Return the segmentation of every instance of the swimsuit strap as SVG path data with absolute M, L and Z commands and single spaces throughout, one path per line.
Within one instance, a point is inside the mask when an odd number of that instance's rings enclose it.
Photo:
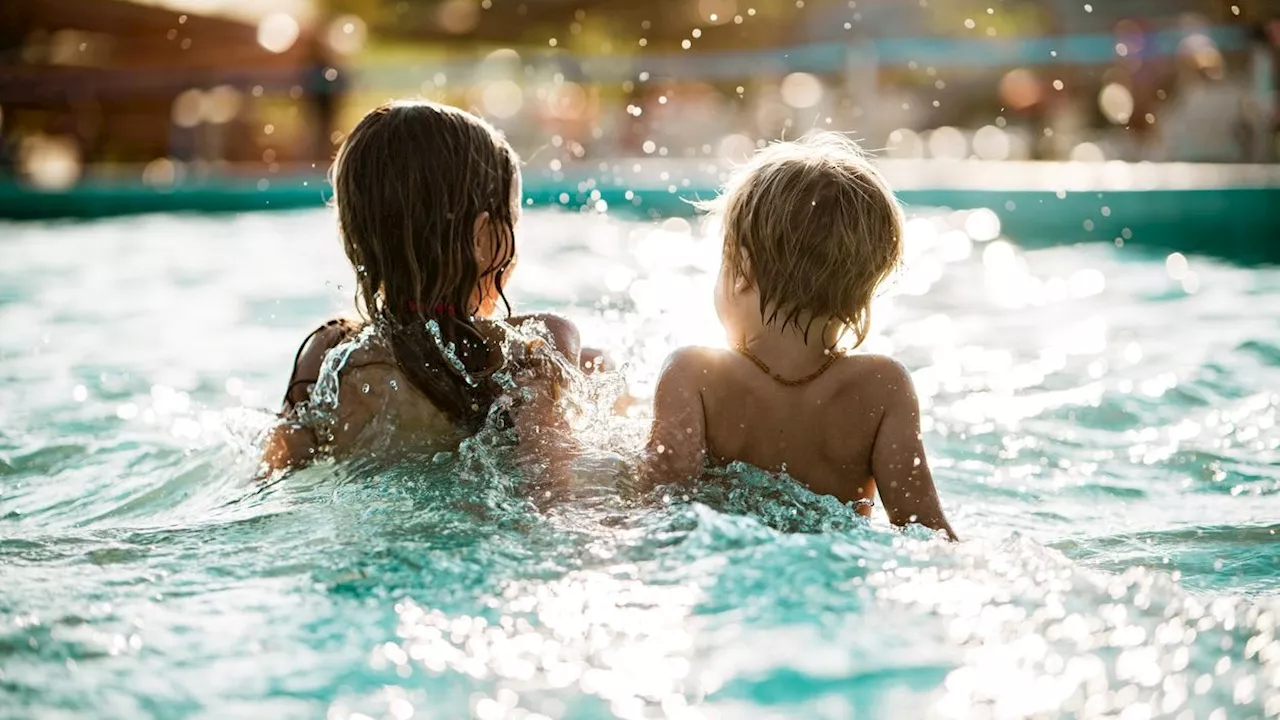
M 816 379 L 825 373 L 843 353 L 829 352 L 829 356 L 825 363 L 815 371 L 799 379 L 790 379 L 773 372 L 770 367 L 755 355 L 743 343 L 738 343 L 734 348 L 743 355 L 774 380 L 780 384 L 791 387 L 804 385 Z
M 359 330 L 358 326 L 351 321 L 344 319 L 334 319 L 325 323 L 311 332 L 302 342 L 297 350 L 282 405 L 285 411 L 289 409 L 295 404 L 291 399 L 293 389 L 298 386 L 317 382 L 317 378 L 297 378 L 298 364 L 307 345 L 319 334 L 332 327 L 341 327 L 343 332 L 342 340 L 348 339 Z

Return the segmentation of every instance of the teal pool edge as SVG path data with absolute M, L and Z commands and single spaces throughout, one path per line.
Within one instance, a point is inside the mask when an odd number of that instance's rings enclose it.
M 1000 217 L 1003 233 L 1025 247 L 1040 247 L 1087 242 L 1108 242 L 1148 246 L 1223 257 L 1240 262 L 1280 263 L 1280 187 L 1225 187 L 1219 188 L 1070 191 L 927 188 L 903 189 L 897 194 L 906 206 L 965 209 L 989 208 Z M 322 176 L 279 179 L 260 189 L 257 181 L 225 181 L 161 191 L 139 184 L 87 183 L 63 192 L 41 192 L 10 182 L 0 182 L 0 218 L 15 220 L 87 219 L 146 213 L 177 212 L 213 213 L 282 210 L 321 207 L 328 201 L 328 186 Z M 533 180 L 524 189 L 530 207 L 556 207 L 589 212 L 603 210 L 641 217 L 691 216 L 696 212 L 688 201 L 712 197 L 717 190 L 713 186 L 672 189 L 642 189 L 604 186 L 583 190 L 583 185 Z

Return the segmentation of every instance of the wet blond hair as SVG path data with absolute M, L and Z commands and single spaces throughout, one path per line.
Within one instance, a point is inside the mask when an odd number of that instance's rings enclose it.
M 724 238 L 723 261 L 733 277 L 747 280 L 758 289 L 764 322 L 795 325 L 806 337 L 815 320 L 831 318 L 853 333 L 859 346 L 869 331 L 871 302 L 879 285 L 895 270 L 902 256 L 902 212 L 889 186 L 856 143 L 842 135 L 824 131 L 793 142 L 779 142 L 762 149 L 734 173 L 720 197 L 701 207 L 723 215 Z

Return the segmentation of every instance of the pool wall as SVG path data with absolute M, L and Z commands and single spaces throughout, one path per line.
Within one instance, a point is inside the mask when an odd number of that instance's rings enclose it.
M 989 208 L 999 216 L 1003 234 L 1028 247 L 1101 241 L 1215 255 L 1245 262 L 1280 263 L 1280 167 L 1165 164 L 932 162 L 888 161 L 880 164 L 905 205 L 962 209 Z M 231 178 L 190 182 L 162 191 L 137 181 L 104 180 L 86 181 L 67 191 L 40 191 L 12 182 L 0 182 L 0 217 L 19 220 L 82 219 L 155 212 L 237 212 L 321 207 L 331 196 L 323 174 L 310 173 L 284 176 Z M 729 168 L 713 162 L 643 160 L 562 172 L 525 170 L 525 201 L 532 207 L 557 206 L 580 211 L 605 211 L 654 216 L 693 215 L 690 200 L 713 197 Z

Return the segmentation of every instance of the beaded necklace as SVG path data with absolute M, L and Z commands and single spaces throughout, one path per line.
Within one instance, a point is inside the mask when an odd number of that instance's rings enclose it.
M 799 379 L 790 379 L 773 372 L 770 367 L 748 349 L 744 344 L 740 343 L 734 348 L 743 355 L 774 380 L 780 384 L 790 387 L 804 385 L 816 379 L 826 372 L 843 353 L 832 351 L 828 353 L 829 357 L 823 365 L 815 371 Z

